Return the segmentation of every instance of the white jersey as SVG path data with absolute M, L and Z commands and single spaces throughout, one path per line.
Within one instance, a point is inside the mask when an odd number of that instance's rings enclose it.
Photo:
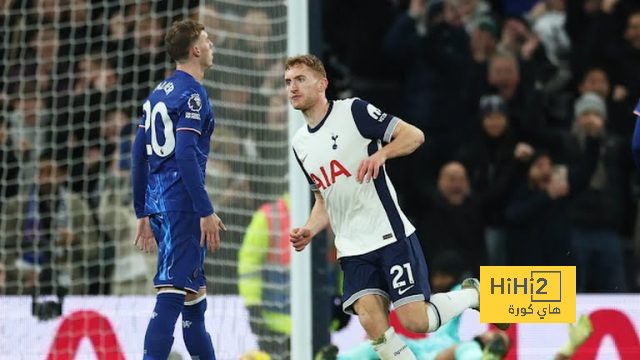
M 360 99 L 354 98 L 330 102 L 327 115 L 313 130 L 306 125 L 298 130 L 292 141 L 294 153 L 313 190 L 319 190 L 324 199 L 331 225 L 336 237 L 335 242 L 339 257 L 365 254 L 411 235 L 415 230 L 399 207 L 395 190 L 383 167 L 380 171 L 377 179 L 360 184 L 356 181 L 357 171 L 361 162 L 380 148 L 383 142 L 389 142 L 399 119 L 384 113 L 372 105 Z

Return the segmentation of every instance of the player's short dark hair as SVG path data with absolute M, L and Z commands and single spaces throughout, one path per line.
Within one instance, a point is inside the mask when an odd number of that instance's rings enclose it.
M 326 71 L 323 64 L 321 60 L 315 56 L 310 54 L 303 55 L 299 55 L 287 58 L 285 62 L 285 71 L 296 65 L 302 64 L 308 67 L 312 70 L 319 74 L 321 77 L 326 78 L 327 76 Z
M 204 29 L 204 25 L 196 21 L 189 19 L 174 22 L 165 37 L 165 44 L 169 55 L 174 61 L 179 62 L 188 59 L 190 49 L 197 40 Z

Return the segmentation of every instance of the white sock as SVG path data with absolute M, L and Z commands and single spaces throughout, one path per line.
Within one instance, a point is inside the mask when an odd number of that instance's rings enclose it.
M 432 295 L 430 299 L 427 303 L 427 312 L 429 324 L 428 332 L 432 332 L 437 330 L 441 326 L 460 314 L 468 308 L 473 308 L 479 306 L 479 297 L 477 291 L 473 289 L 464 289 L 443 293 L 439 293 Z
M 381 360 L 417 360 L 415 356 L 411 351 L 406 344 L 394 331 L 393 327 L 389 327 L 384 334 L 384 342 L 373 345 L 374 350 L 377 353 Z

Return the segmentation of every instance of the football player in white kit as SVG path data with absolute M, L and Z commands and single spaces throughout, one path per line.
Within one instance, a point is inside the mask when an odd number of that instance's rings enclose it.
M 431 295 L 426 262 L 413 226 L 399 208 L 394 188 L 386 173 L 385 160 L 410 154 L 424 142 L 424 135 L 421 130 L 393 116 L 358 98 L 328 101 L 325 94 L 328 82 L 322 62 L 313 55 L 302 55 L 287 59 L 284 78 L 288 97 L 293 107 L 302 112 L 307 124 L 298 130 L 292 141 L 293 151 L 315 195 L 315 202 L 306 225 L 291 230 L 290 239 L 296 251 L 302 251 L 314 235 L 331 225 L 334 233 L 338 256 L 344 275 L 343 310 L 350 314 L 356 314 L 381 359 L 416 359 L 389 324 L 389 302 L 393 305 L 403 326 L 414 332 L 432 332 L 468 308 L 479 308 L 479 282 L 475 279 L 466 279 L 461 290 Z

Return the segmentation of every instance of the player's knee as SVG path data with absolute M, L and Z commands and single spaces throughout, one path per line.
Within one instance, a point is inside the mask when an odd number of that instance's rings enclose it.
M 374 297 L 365 297 L 356 301 L 354 305 L 354 309 L 358 317 L 361 324 L 371 339 L 376 339 L 382 336 L 388 327 L 388 313 L 384 306 L 384 301 L 381 299 L 377 299 Z
M 196 321 L 203 321 L 204 317 L 207 307 L 206 294 L 192 300 L 186 300 L 185 305 L 182 312 L 183 320 Z
M 396 309 L 396 313 L 399 320 L 403 327 L 412 332 L 424 333 L 428 332 L 428 321 L 425 303 L 421 302 L 415 302 L 406 304 Z
M 428 331 L 428 322 L 414 318 L 409 317 L 401 320 L 400 321 L 403 326 L 403 327 L 412 332 L 423 333 L 429 332 Z
M 206 296 L 206 288 L 201 288 L 198 293 L 187 292 L 186 295 L 185 302 L 192 302 L 204 296 Z

